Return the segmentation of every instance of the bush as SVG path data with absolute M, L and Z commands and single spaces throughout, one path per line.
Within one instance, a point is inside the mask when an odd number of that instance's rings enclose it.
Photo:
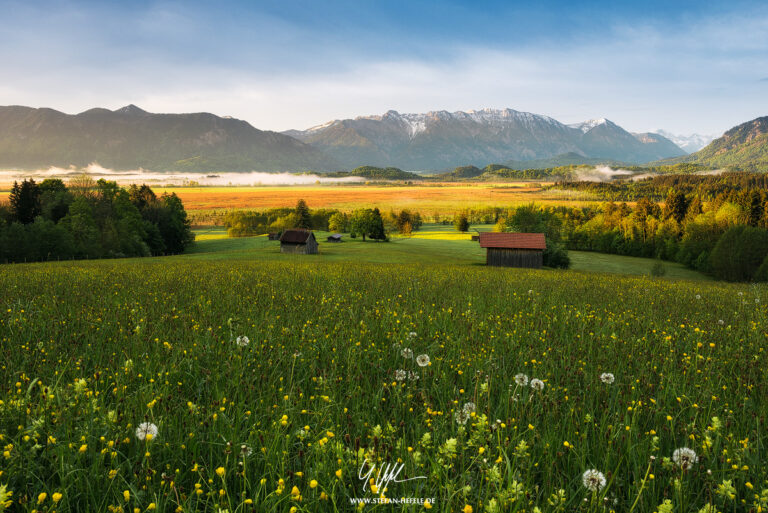
M 709 258 L 710 269 L 715 277 L 730 281 L 748 281 L 754 278 L 758 270 L 762 265 L 768 253 L 768 230 L 741 225 L 732 227 L 720 237 Z
M 666 270 L 663 264 L 660 260 L 657 260 L 651 267 L 650 271 L 650 275 L 654 277 L 660 277 L 666 275 Z
M 566 269 L 570 267 L 570 259 L 567 251 L 563 245 L 559 243 L 557 243 L 547 240 L 546 245 L 547 246 L 543 254 L 543 265 L 549 267 Z
M 754 278 L 753 276 L 753 281 L 760 282 L 768 282 L 768 256 L 767 254 L 762 263 L 755 273 Z

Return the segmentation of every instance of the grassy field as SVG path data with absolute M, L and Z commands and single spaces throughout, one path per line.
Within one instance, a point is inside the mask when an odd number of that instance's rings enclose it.
M 485 265 L 485 252 L 476 241 L 471 241 L 471 235 L 476 231 L 490 231 L 493 225 L 479 225 L 474 227 L 472 232 L 463 234 L 456 231 L 452 226 L 425 224 L 422 230 L 413 233 L 411 237 L 394 237 L 388 243 L 364 242 L 345 236 L 342 244 L 325 243 L 328 232 L 316 232 L 320 247 L 320 254 L 308 257 L 316 261 L 343 262 L 400 263 L 478 265 Z M 267 240 L 267 236 L 228 238 L 225 229 L 220 227 L 196 229 L 197 242 L 189 254 L 202 259 L 222 259 L 300 261 L 306 257 L 293 255 L 284 255 L 279 252 L 279 243 Z M 648 275 L 655 261 L 650 259 L 586 252 L 571 251 L 572 270 L 637 275 Z M 707 276 L 673 262 L 664 262 L 665 278 L 695 280 L 710 280 Z
M 407 239 L 385 244 L 364 243 L 323 244 L 321 256 L 281 256 L 259 238 L 228 240 L 212 232 L 202 236 L 196 252 L 180 257 L 3 266 L 0 270 L 0 339 L 4 356 L 0 369 L 0 485 L 11 491 L 12 511 L 354 511 L 351 499 L 430 498 L 433 511 L 604 511 L 656 511 L 668 499 L 676 512 L 697 512 L 711 502 L 720 511 L 757 511 L 768 506 L 766 339 L 765 287 L 552 270 L 489 269 L 476 264 L 477 251 L 467 247 L 448 258 L 468 265 L 445 265 L 425 251 L 428 243 L 455 249 L 466 240 Z M 404 464 L 400 479 L 374 490 L 359 469 Z M 363 510 L 422 511 L 423 505 L 368 505 Z M 584 487 L 583 473 L 591 468 L 603 472 L 593 492 Z M 382 254 L 391 262 L 402 247 L 401 259 L 416 264 L 371 264 Z M 676 450 L 684 446 L 696 451 L 687 464 Z

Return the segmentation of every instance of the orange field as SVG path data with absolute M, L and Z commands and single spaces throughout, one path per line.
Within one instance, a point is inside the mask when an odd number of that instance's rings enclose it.
M 564 191 L 543 191 L 539 183 L 517 183 L 501 185 L 497 184 L 459 185 L 369 186 L 281 186 L 259 187 L 202 187 L 154 188 L 157 193 L 174 192 L 180 197 L 188 211 L 226 209 L 257 209 L 294 206 L 299 199 L 304 199 L 311 208 L 333 208 L 348 210 L 364 207 L 378 207 L 382 209 L 396 209 L 409 208 L 431 213 L 453 213 L 460 209 L 484 206 L 510 206 L 534 201 L 538 203 L 573 206 L 589 203 L 591 199 L 585 195 L 569 194 Z

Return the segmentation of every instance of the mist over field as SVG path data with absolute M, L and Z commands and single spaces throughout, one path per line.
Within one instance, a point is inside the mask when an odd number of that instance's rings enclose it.
M 234 185 L 240 186 L 279 185 L 298 185 L 346 183 L 356 183 L 363 182 L 364 178 L 351 176 L 334 178 L 315 174 L 273 173 L 253 171 L 254 172 L 190 173 L 158 172 L 142 169 L 121 171 L 105 168 L 94 162 L 85 168 L 68 168 L 50 167 L 46 169 L 31 170 L 0 170 L 0 185 L 31 178 L 39 181 L 48 178 L 59 178 L 65 181 L 75 176 L 85 173 L 95 180 L 104 179 L 117 181 L 122 184 L 141 183 L 171 185 L 192 185 L 196 184 L 211 186 Z

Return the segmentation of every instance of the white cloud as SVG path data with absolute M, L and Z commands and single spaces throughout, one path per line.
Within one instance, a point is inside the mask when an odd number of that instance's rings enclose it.
M 693 20 L 673 30 L 651 25 L 615 25 L 593 35 L 585 35 L 569 46 L 552 42 L 505 49 L 494 39 L 494 48 L 467 46 L 453 48 L 449 58 L 434 61 L 410 56 L 381 58 L 355 51 L 353 41 L 345 47 L 328 47 L 318 42 L 317 49 L 298 60 L 297 52 L 311 47 L 299 30 L 275 18 L 264 17 L 263 24 L 275 23 L 278 41 L 285 44 L 285 65 L 280 65 L 280 43 L 261 49 L 258 40 L 229 42 L 247 47 L 228 54 L 226 44 L 213 41 L 213 34 L 201 32 L 201 24 L 166 6 L 151 12 L 125 28 L 127 37 L 137 26 L 143 38 L 169 32 L 163 51 L 153 52 L 151 45 L 108 48 L 101 53 L 88 47 L 102 40 L 104 29 L 78 40 L 71 34 L 16 34 L 22 39 L 0 55 L 0 67 L 5 71 L 0 90 L 4 103 L 54 107 L 72 114 L 98 105 L 113 109 L 132 102 L 152 112 L 183 112 L 206 111 L 245 119 L 260 129 L 306 128 L 336 118 L 382 113 L 389 109 L 410 112 L 508 107 L 552 116 L 566 124 L 603 116 L 634 132 L 661 128 L 677 133 L 719 133 L 736 124 L 768 113 L 768 98 L 763 70 L 768 69 L 768 20 L 763 13 Z M 194 35 L 211 39 L 210 54 L 185 57 L 182 49 L 172 49 Z M 62 52 L 52 52 L 57 37 L 78 43 L 62 44 Z M 495 36 L 515 38 L 514 32 Z M 76 21 L 83 14 L 68 14 Z M 219 38 L 227 40 L 225 28 Z M 94 66 L 87 57 L 93 54 Z M 29 55 L 29 62 L 19 55 Z

